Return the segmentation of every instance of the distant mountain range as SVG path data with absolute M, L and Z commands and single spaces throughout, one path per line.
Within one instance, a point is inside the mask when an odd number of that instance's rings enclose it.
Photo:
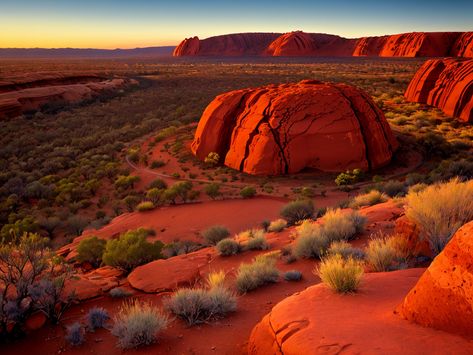
M 163 46 L 159 47 L 151 47 L 128 49 L 116 49 L 112 50 L 102 49 L 95 49 L 89 48 L 85 49 L 77 48 L 54 48 L 50 49 L 44 48 L 0 48 L 0 59 L 3 58 L 119 58 L 142 57 L 158 57 L 171 56 L 175 47 L 173 46 Z

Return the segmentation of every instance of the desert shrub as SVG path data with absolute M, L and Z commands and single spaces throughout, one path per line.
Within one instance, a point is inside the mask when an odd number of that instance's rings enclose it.
M 287 222 L 288 225 L 293 225 L 299 222 L 304 220 L 313 218 L 314 214 L 314 206 L 311 200 L 297 200 L 291 202 L 287 204 L 281 209 L 280 214 Z
M 229 237 L 230 233 L 226 227 L 218 225 L 217 225 L 210 227 L 202 232 L 202 236 L 207 244 L 211 245 L 215 245 L 221 240 Z
M 320 258 L 325 252 L 329 244 L 329 241 L 323 231 L 323 229 L 319 224 L 315 224 L 308 220 L 305 220 L 301 225 L 296 228 L 297 238 L 294 246 L 293 253 L 296 258 Z
M 337 254 L 322 260 L 318 268 L 315 270 L 315 274 L 321 278 L 322 282 L 338 293 L 347 293 L 354 292 L 357 290 L 364 272 L 363 267 L 361 262 L 351 258 L 344 259 L 341 255 Z
M 127 297 L 131 295 L 131 293 L 119 287 L 114 287 L 116 288 L 112 288 L 109 292 L 109 295 L 113 298 L 122 298 Z
M 270 232 L 281 232 L 285 227 L 286 229 L 287 224 L 286 220 L 282 219 L 276 219 L 278 220 L 271 221 L 267 229 Z
M 264 234 L 264 230 L 255 230 L 247 241 L 244 247 L 248 250 L 265 250 L 269 249 L 269 245 Z
M 416 251 L 412 249 L 409 243 L 407 238 L 403 236 L 398 234 L 393 234 L 395 235 L 390 236 L 388 240 L 389 244 L 391 245 L 395 252 L 395 256 L 396 260 L 400 263 L 407 263 L 409 259 L 410 259 L 414 256 Z
M 65 338 L 67 342 L 73 346 L 78 346 L 84 343 L 85 339 L 85 333 L 84 329 L 80 323 L 78 322 L 77 322 L 67 326 L 66 330 L 66 334 Z
M 372 190 L 366 194 L 362 194 L 357 196 L 352 199 L 348 206 L 351 208 L 359 208 L 363 206 L 370 206 L 387 201 L 388 198 L 389 197 L 377 190 Z
M 157 169 L 164 166 L 166 163 L 162 160 L 156 160 L 152 161 L 150 165 L 151 169 Z
M 408 219 L 412 221 L 419 227 L 422 237 L 427 239 L 431 249 L 434 254 L 440 253 L 459 227 L 473 219 L 473 181 L 461 182 L 457 179 L 453 179 L 446 183 L 437 184 L 430 186 L 419 192 L 410 192 L 406 198 L 407 205 L 406 210 L 406 215 Z
M 162 251 L 163 255 L 167 258 L 179 255 L 186 254 L 196 251 L 202 248 L 202 245 L 194 241 L 188 240 L 176 240 L 175 242 L 169 243 L 164 246 Z
M 363 231 L 366 222 L 366 218 L 362 216 L 356 211 L 345 212 L 340 209 L 333 210 L 328 210 L 323 219 L 323 232 L 329 241 L 350 240 L 357 234 Z
M 148 185 L 148 189 L 151 189 L 156 188 L 162 190 L 167 188 L 167 185 L 165 181 L 159 178 L 154 180 Z
M 263 220 L 260 225 L 263 229 L 263 230 L 267 232 L 270 225 L 270 222 L 267 220 Z
M 163 190 L 161 189 L 156 188 L 152 188 L 146 191 L 146 197 L 152 204 L 156 206 L 157 205 L 160 203 L 161 197 L 163 193 Z
M 142 346 L 151 344 L 156 342 L 158 333 L 167 327 L 168 321 L 167 317 L 156 308 L 147 303 L 142 303 L 137 300 L 132 300 L 123 304 L 119 312 L 114 319 L 114 324 L 112 330 L 112 334 L 118 338 L 118 347 L 125 349 L 136 348 Z
M 363 176 L 363 172 L 359 169 L 355 169 L 352 171 L 347 170 L 346 172 L 342 173 L 339 174 L 335 180 L 335 183 L 339 186 L 351 185 L 359 181 L 360 181 Z
M 87 327 L 91 332 L 95 331 L 95 329 L 100 328 L 104 328 L 106 323 L 110 318 L 108 312 L 103 308 L 99 307 L 95 307 L 91 309 L 90 309 L 86 316 L 87 322 Z
M 102 256 L 104 252 L 106 243 L 105 239 L 101 239 L 96 236 L 92 236 L 81 240 L 77 248 L 77 260 L 80 262 L 86 262 L 90 263 L 94 267 L 99 267 L 102 261 Z
M 217 286 L 208 290 L 199 288 L 192 289 L 186 288 L 177 290 L 166 302 L 166 308 L 171 312 L 191 326 L 197 324 L 224 317 L 227 314 L 236 310 L 237 305 L 235 295 L 225 287 Z
M 238 254 L 241 250 L 240 244 L 238 242 L 231 238 L 226 238 L 221 240 L 217 243 L 215 247 L 220 256 L 229 256 Z
M 313 188 L 309 187 L 303 187 L 300 192 L 301 196 L 305 197 L 306 198 L 311 198 L 315 196 L 315 192 Z
M 302 278 L 302 274 L 300 271 L 296 270 L 291 270 L 284 273 L 284 279 L 287 281 L 300 281 Z
M 273 283 L 278 281 L 279 276 L 279 272 L 276 266 L 276 259 L 273 257 L 268 256 L 256 258 L 251 264 L 242 263 L 238 270 L 236 280 L 236 287 L 240 293 L 245 293 L 268 283 Z
M 132 195 L 127 195 L 123 200 L 129 212 L 133 212 L 136 206 L 140 203 L 140 199 L 138 196 Z
M 327 253 L 329 255 L 333 255 L 337 254 L 341 255 L 344 259 L 347 259 L 351 257 L 354 259 L 363 259 L 365 256 L 364 252 L 361 249 L 353 247 L 351 244 L 345 241 L 335 241 L 330 244 L 329 250 L 328 248 Z
M 216 183 L 213 183 L 206 185 L 204 189 L 205 193 L 212 199 L 215 199 L 221 195 L 220 188 L 220 184 Z
M 214 288 L 215 287 L 222 287 L 224 286 L 225 278 L 225 274 L 223 270 L 216 272 L 212 272 L 208 275 L 207 280 L 207 284 L 210 289 Z
M 396 251 L 393 246 L 389 241 L 389 239 L 383 236 L 377 236 L 370 240 L 368 245 L 366 249 L 366 261 L 369 267 L 374 271 L 378 272 L 382 272 L 392 270 L 394 264 L 396 260 Z
M 161 252 L 163 247 L 163 243 L 159 241 L 152 243 L 148 242 L 146 238 L 149 232 L 141 227 L 140 229 L 129 231 L 123 234 L 117 239 L 108 240 L 106 246 L 102 259 L 103 259 L 104 264 L 121 268 L 128 272 L 138 266 L 162 257 Z
M 220 159 L 220 157 L 218 153 L 214 152 L 210 152 L 204 160 L 204 163 L 210 166 L 214 166 L 218 164 Z
M 256 194 L 256 190 L 254 187 L 250 186 L 245 186 L 247 187 L 243 187 L 240 191 L 240 196 L 244 198 L 250 198 L 255 196 Z
M 136 183 L 140 181 L 140 177 L 138 176 L 126 175 L 128 176 L 123 175 L 122 176 L 118 176 L 114 184 L 116 189 L 121 190 L 126 190 L 134 187 Z
M 393 180 L 389 180 L 383 184 L 379 185 L 378 189 L 385 194 L 386 194 L 391 197 L 402 196 L 406 195 L 406 187 L 404 183 L 399 181 Z
M 142 212 L 149 211 L 155 208 L 153 202 L 149 201 L 144 201 L 140 203 L 136 206 L 137 211 Z
M 416 183 L 418 184 L 411 185 L 408 190 L 408 193 L 414 194 L 412 193 L 418 193 L 424 190 L 428 185 L 423 183 Z

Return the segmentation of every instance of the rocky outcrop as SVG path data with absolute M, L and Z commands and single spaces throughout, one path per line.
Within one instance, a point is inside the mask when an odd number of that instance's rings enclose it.
M 210 256 L 198 252 L 174 257 L 167 259 L 157 260 L 135 268 L 128 276 L 128 281 L 132 287 L 141 291 L 149 293 L 156 293 L 168 291 L 172 291 L 179 287 L 192 286 L 200 277 L 200 269 L 207 265 L 209 260 Z
M 303 81 L 297 84 L 271 85 L 266 87 L 233 91 L 219 96 L 207 106 L 201 118 L 191 148 L 194 154 L 202 160 L 211 152 L 219 153 L 222 162 L 229 167 L 251 174 L 271 175 L 296 173 L 306 168 L 337 172 L 357 168 L 369 170 L 378 168 L 388 163 L 397 147 L 397 143 L 382 113 L 367 94 L 351 86 L 340 84 L 332 84 L 315 81 Z
M 174 52 L 173 56 L 233 56 L 256 55 L 285 56 L 377 56 L 388 57 L 435 57 L 454 56 L 473 57 L 473 32 L 414 32 L 383 36 L 365 37 L 354 39 L 349 39 L 334 35 L 295 31 L 283 34 L 273 33 L 247 33 L 216 36 L 201 40 L 196 37 L 187 38 L 178 45 Z
M 448 115 L 456 117 L 465 122 L 473 122 L 473 60 L 459 59 L 449 58 L 451 59 L 439 59 L 426 61 L 416 73 L 405 92 L 405 96 L 408 101 L 417 102 L 434 106 L 440 109 Z
M 115 91 L 130 85 L 135 85 L 139 83 L 132 79 L 116 78 L 108 80 L 104 79 L 98 81 L 96 77 L 91 77 L 91 82 L 78 83 L 75 79 L 69 80 L 66 78 L 51 80 L 38 80 L 33 82 L 11 83 L 0 86 L 0 101 L 0 119 L 17 117 L 23 113 L 33 111 L 40 110 L 47 105 L 66 104 L 75 104 L 98 97 L 102 93 Z M 73 81 L 73 85 L 68 83 Z
M 458 37 L 453 46 L 450 54 L 451 56 L 460 57 L 464 57 L 473 58 L 473 32 L 464 32 Z
M 338 36 L 325 34 L 313 34 L 300 31 L 296 31 L 281 35 L 268 47 L 267 54 L 273 56 L 351 56 L 355 44 L 355 40 L 346 39 Z
M 310 287 L 285 299 L 279 303 L 254 327 L 248 342 L 248 354 L 257 355 L 275 354 L 286 355 L 313 354 L 400 354 L 439 353 L 439 349 L 446 354 L 470 354 L 473 350 L 473 343 L 459 336 L 416 325 L 406 321 L 393 312 L 406 293 L 412 288 L 424 269 L 410 269 L 393 272 L 365 274 L 359 292 L 351 295 L 338 295 L 321 283 Z
M 473 339 L 473 220 L 457 231 L 445 248 L 435 259 L 414 287 L 405 298 L 400 308 L 401 314 L 407 319 L 421 325 L 459 334 Z

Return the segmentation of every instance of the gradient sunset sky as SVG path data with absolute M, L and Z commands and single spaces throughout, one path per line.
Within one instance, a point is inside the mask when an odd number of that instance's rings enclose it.
M 219 1 L 215 0 L 185 0 L 163 1 L 139 0 L 130 1 L 118 0 L 0 0 L 0 47 L 30 47 L 125 48 L 171 45 L 177 45 L 183 38 L 196 35 L 202 38 L 220 34 L 244 32 L 284 32 L 299 30 L 336 34 L 347 37 L 389 34 L 413 31 L 460 31 L 473 30 L 473 1 L 432 1 L 416 0 L 402 1 L 364 0 L 359 1 L 337 0 L 322 1 L 314 0 L 252 0 Z

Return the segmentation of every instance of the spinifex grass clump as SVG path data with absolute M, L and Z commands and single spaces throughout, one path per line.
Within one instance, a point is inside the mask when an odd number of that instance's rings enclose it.
M 238 270 L 236 281 L 237 290 L 241 293 L 245 293 L 268 283 L 273 283 L 278 281 L 279 277 L 279 272 L 276 266 L 276 255 L 271 254 L 269 255 L 262 255 L 257 257 L 252 263 L 248 264 L 245 263 L 241 264 Z
M 364 272 L 362 262 L 359 261 L 352 258 L 344 259 L 341 255 L 337 254 L 322 260 L 318 268 L 314 269 L 315 274 L 320 277 L 322 281 L 333 290 L 338 293 L 346 293 L 355 292 L 358 288 Z

